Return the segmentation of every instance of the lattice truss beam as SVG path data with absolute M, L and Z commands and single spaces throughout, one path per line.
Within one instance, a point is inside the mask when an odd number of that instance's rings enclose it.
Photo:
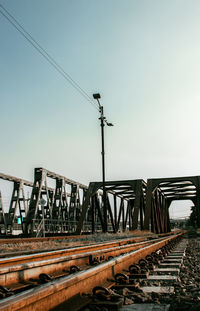
M 76 228 L 75 226 L 80 216 L 82 202 L 84 199 L 87 186 L 42 168 L 36 168 L 34 174 L 34 183 L 22 179 L 0 173 L 0 179 L 12 182 L 13 184 L 13 189 L 8 212 L 5 213 L 1 196 L 0 197 L 0 223 L 9 233 L 13 233 L 14 228 L 16 225 L 16 218 L 20 219 L 19 224 L 20 222 L 21 229 L 24 234 L 34 234 L 41 226 L 41 221 L 45 220 L 45 228 L 43 227 L 47 232 L 73 232 Z M 31 198 L 26 198 L 24 189 L 27 185 L 31 192 Z M 55 182 L 53 187 L 48 186 L 48 182 L 54 180 Z
M 76 224 L 80 216 L 82 206 L 87 188 L 87 186 L 42 168 L 35 168 L 35 175 L 32 193 L 30 201 L 29 210 L 27 214 L 25 226 L 25 230 L 26 234 L 33 233 L 35 229 L 34 226 L 37 226 L 44 218 L 46 221 L 46 226 L 45 230 L 49 232 L 74 232 L 76 228 Z M 55 186 L 54 190 L 48 188 L 47 183 L 48 185 L 47 179 L 55 180 Z M 67 192 L 67 186 L 70 189 Z M 43 198 L 44 204 L 41 204 Z
M 169 207 L 172 201 L 177 200 L 191 200 L 196 207 L 197 219 L 197 225 L 200 226 L 200 191 L 199 193 L 200 185 L 200 176 L 191 176 L 189 177 L 180 177 L 166 178 L 152 179 L 148 179 L 147 184 L 147 192 L 146 211 L 144 224 L 144 228 L 147 230 L 151 229 L 151 231 L 158 233 L 169 232 L 170 230 L 169 211 Z
M 13 189 L 8 210 L 4 211 L 2 196 L 0 192 L 0 228 L 3 228 L 5 233 L 12 233 L 15 228 L 17 217 L 23 234 L 39 234 L 43 231 L 51 233 L 57 233 L 64 232 L 69 233 L 94 232 L 103 230 L 104 224 L 102 197 L 102 193 L 103 187 L 102 182 L 92 182 L 87 186 L 52 172 L 43 168 L 36 168 L 34 174 L 34 183 L 8 175 L 0 174 L 0 179 L 6 180 L 13 183 Z M 192 200 L 196 208 L 197 222 L 198 227 L 200 227 L 200 176 L 193 176 L 191 177 L 180 177 L 153 179 L 148 179 L 147 183 L 143 180 L 110 181 L 105 183 L 106 195 L 106 211 L 108 227 L 108 231 L 112 232 L 116 232 L 120 230 L 136 230 L 134 229 L 149 230 L 159 233 L 170 232 L 169 211 L 169 206 L 173 200 Z M 31 193 L 31 197 L 27 197 L 27 186 Z
M 15 220 L 17 220 L 16 219 L 17 214 L 20 219 L 20 221 L 22 232 L 24 232 L 24 229 L 23 222 L 26 217 L 28 206 L 27 198 L 25 196 L 24 187 L 26 186 L 32 188 L 33 184 L 32 182 L 1 173 L 0 174 L 0 179 L 8 181 L 13 183 L 13 189 L 10 201 L 9 208 L 7 213 L 6 214 L 4 210 L 2 197 L 1 196 L 0 203 L 0 222 L 1 228 L 5 229 L 6 233 L 8 232 L 11 233 L 13 232 Z
M 132 230 L 137 229 L 140 223 L 140 229 L 143 230 L 144 224 L 145 205 L 146 197 L 146 183 L 142 180 L 126 180 L 124 181 L 113 181 L 105 182 L 106 200 L 106 206 L 108 226 L 108 231 L 116 232 L 120 230 L 126 231 L 127 229 Z M 76 233 L 80 234 L 83 229 L 84 221 L 86 215 L 89 209 L 91 212 L 92 232 L 98 231 L 99 228 L 104 229 L 103 217 L 102 204 L 102 200 L 103 182 L 91 182 L 89 186 L 83 206 L 81 216 L 77 228 Z

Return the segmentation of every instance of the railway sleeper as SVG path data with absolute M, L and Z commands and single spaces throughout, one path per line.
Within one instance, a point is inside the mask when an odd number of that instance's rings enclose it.
M 151 255 L 147 255 L 145 259 L 140 259 L 137 264 L 130 265 L 128 270 L 122 270 L 128 272 L 128 274 L 118 273 L 114 275 L 114 280 L 107 280 L 111 282 L 115 282 L 109 289 L 107 288 L 98 286 L 93 288 L 92 303 L 90 303 L 90 307 L 92 308 L 96 306 L 101 308 L 105 307 L 109 310 L 121 310 L 122 304 L 131 304 L 130 295 L 134 298 L 134 302 L 139 303 L 144 302 L 143 295 L 147 294 L 152 292 L 152 299 L 156 300 L 158 296 L 160 291 L 162 291 L 162 294 L 172 294 L 174 291 L 174 287 L 170 286 L 165 287 L 164 281 L 161 289 L 159 286 L 150 288 L 152 287 L 141 287 L 142 283 L 147 281 L 141 281 L 144 279 L 148 279 L 150 271 L 154 271 L 155 267 L 160 265 L 167 257 L 172 251 L 175 247 L 179 241 L 177 239 L 176 243 L 169 243 L 169 245 L 151 253 Z M 181 255 L 184 256 L 184 251 Z M 151 268 L 153 267 L 153 269 L 148 269 Z
M 116 311 L 120 310 L 123 305 L 124 301 L 124 296 L 116 293 L 112 290 L 108 288 L 100 286 L 95 286 L 92 291 L 92 295 L 90 296 L 91 300 L 90 306 L 93 308 L 98 308 L 99 306 L 102 310 L 103 307 Z
M 169 247 L 163 248 L 163 249 L 156 250 L 156 245 L 156 244 L 165 245 L 167 246 L 169 244 L 163 244 L 167 242 L 164 242 L 160 241 L 154 245 L 144 247 L 145 252 L 149 252 L 145 249 L 151 248 L 155 250 L 150 256 L 152 256 L 150 258 L 146 258 L 137 263 L 141 272 L 144 268 L 146 272 L 146 265 L 149 266 L 154 267 L 154 262 L 153 264 L 154 259 L 159 259 L 161 260 L 164 259 L 164 255 L 174 248 L 175 244 L 176 243 L 170 243 Z M 98 269 L 98 270 L 103 272 L 105 268 L 104 269 L 104 265 L 108 265 L 108 270 L 111 277 L 111 266 L 112 268 L 112 272 L 115 266 L 115 265 L 119 266 L 123 264 L 124 259 L 119 256 L 118 259 L 114 260 L 110 262 L 104 263 L 102 267 L 101 266 L 97 267 L 90 268 L 90 270 L 93 269 Z M 127 280 L 125 276 L 125 284 L 120 284 L 116 282 L 116 280 L 115 279 L 113 284 L 113 282 L 111 282 L 112 286 L 119 286 L 123 287 L 124 286 L 128 286 L 133 288 L 139 290 L 139 287 L 137 287 L 137 279 L 130 283 L 130 279 L 127 275 Z M 125 254 L 125 260 L 130 263 L 131 254 L 136 255 L 140 259 L 142 258 L 142 254 L 141 250 L 138 250 L 133 252 L 131 252 L 130 256 L 129 253 Z M 41 282 L 42 281 L 49 283 L 50 281 L 50 287 L 54 286 L 54 282 L 52 276 L 47 276 L 43 274 L 43 278 L 39 278 Z M 115 301 L 114 302 L 107 298 L 106 303 L 116 303 L 116 309 L 117 311 L 121 302 L 119 303 Z M 33 282 L 32 286 L 36 286 L 33 284 L 38 282 L 38 279 L 34 279 Z M 86 280 L 82 280 L 84 273 L 79 276 L 83 283 Z M 69 280 L 71 283 L 76 281 L 77 280 L 77 276 L 73 281 L 70 278 Z M 61 282 L 57 284 L 61 284 L 63 282 L 68 282 L 67 278 L 66 280 L 62 281 Z M 123 277 L 121 276 L 120 275 L 119 280 L 121 277 L 121 283 L 123 282 Z M 40 290 L 38 287 L 38 291 L 36 288 L 36 293 Z M 159 260 L 157 260 L 157 264 L 159 264 Z M 104 277 L 102 272 L 102 274 L 102 280 Z M 94 296 L 95 298 L 95 296 L 94 292 L 92 296 Z M 101 258 L 101 260 L 104 259 L 105 261 L 105 258 Z M 99 302 L 94 302 L 99 304 L 100 302 L 98 301 Z M 135 262 L 131 263 L 135 265 Z M 90 274 L 94 272 L 89 272 L 89 274 Z M 68 290 L 66 286 L 66 291 Z M 38 283 L 41 284 L 45 284 L 43 283 Z M 37 301 L 34 303 L 37 304 Z M 103 301 L 102 301 L 103 304 L 105 302 Z M 97 259 L 100 259 L 101 255 L 100 257 Z M 92 260 L 95 258 L 91 258 Z M 130 276 L 131 274 L 129 270 Z M 56 278 L 54 277 L 56 282 Z M 111 287 L 111 289 L 113 288 L 115 287 Z M 118 268 L 115 269 L 118 270 Z M 70 292 L 69 295 L 70 297 Z M 6 301 L 5 304 L 7 303 Z
M 147 278 L 149 274 L 149 271 L 153 271 L 160 262 L 158 258 L 163 260 L 163 255 L 161 259 L 161 252 L 169 253 L 169 249 L 172 248 L 169 243 L 160 250 L 151 254 L 146 256 L 146 260 L 142 258 L 138 263 L 138 265 L 133 265 L 129 266 L 129 270 L 125 270 L 125 272 L 129 272 L 130 274 L 128 277 L 128 283 L 132 284 L 134 279 L 143 278 Z M 11 292 L 16 293 L 35 287 L 39 285 L 47 283 L 55 279 L 66 276 L 66 274 L 72 274 L 88 268 L 83 266 L 82 269 L 75 265 L 71 265 L 69 270 L 63 269 L 63 274 L 62 272 L 53 274 L 53 277 L 46 273 L 41 273 L 38 278 L 30 278 L 29 281 L 26 281 L 21 284 L 16 285 L 12 286 L 13 291 L 10 290 L 10 293 L 5 294 L 5 292 L 0 293 L 0 299 L 4 298 L 11 294 Z M 105 256 L 103 255 L 96 257 L 89 255 L 89 265 L 94 266 L 106 261 Z M 113 259 L 115 256 L 108 256 L 107 261 Z M 119 254 L 124 256 L 124 253 Z
M 78 267 L 76 266 L 72 266 L 71 265 L 70 270 L 65 271 L 65 273 L 59 274 L 53 276 L 48 274 L 42 273 L 40 274 L 38 278 L 31 278 L 27 281 L 22 283 L 20 283 L 13 285 L 11 289 L 9 289 L 5 287 L 0 285 L 0 299 L 2 299 L 8 297 L 12 295 L 15 295 L 27 290 L 37 287 L 40 285 L 51 282 L 52 281 L 61 277 L 67 276 L 66 275 L 66 271 L 68 275 L 69 274 L 72 274 L 80 271 L 82 270 Z
M 10 288 L 6 288 L 6 287 L 0 285 L 0 298 L 5 298 L 13 295 L 14 293 Z

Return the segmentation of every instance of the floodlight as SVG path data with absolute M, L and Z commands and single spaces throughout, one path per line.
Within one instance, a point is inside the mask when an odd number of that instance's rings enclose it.
M 96 99 L 100 99 L 101 97 L 99 93 L 95 93 L 97 94 L 93 94 L 93 98 Z

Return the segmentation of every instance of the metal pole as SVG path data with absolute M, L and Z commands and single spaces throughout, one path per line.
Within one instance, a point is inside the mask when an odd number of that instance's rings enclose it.
M 100 118 L 101 122 L 101 130 L 102 148 L 102 173 L 103 191 L 103 213 L 104 225 L 103 232 L 107 232 L 107 212 L 106 197 L 105 180 L 105 157 L 104 140 L 104 121 L 103 108 L 104 107 L 99 104 L 100 108 L 100 112 L 101 114 Z
M 105 122 L 107 126 L 113 126 L 113 124 L 108 122 L 104 116 L 103 110 L 103 106 L 100 105 L 100 101 L 99 100 L 101 97 L 99 93 L 95 93 L 97 94 L 93 94 L 93 98 L 97 100 L 99 106 L 100 118 L 99 118 L 101 122 L 100 124 L 101 126 L 101 131 L 102 149 L 102 174 L 103 192 L 103 196 L 102 200 L 103 206 L 103 220 L 104 224 L 102 230 L 103 228 L 103 232 L 107 232 L 108 228 L 107 219 L 107 200 L 106 196 L 105 177 L 105 159 L 104 140 L 104 128 Z
M 43 233 L 43 237 L 45 237 L 45 223 L 44 216 L 45 218 L 44 211 L 44 204 L 41 203 L 42 215 L 42 221 Z

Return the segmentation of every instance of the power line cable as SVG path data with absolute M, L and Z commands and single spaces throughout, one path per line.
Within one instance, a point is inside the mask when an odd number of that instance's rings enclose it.
M 72 78 L 55 60 L 41 45 L 37 42 L 29 32 L 25 30 L 25 29 L 16 19 L 16 18 L 9 13 L 2 4 L 0 4 L 0 8 L 2 8 L 5 12 L 5 13 L 0 9 L 0 12 L 12 25 L 32 46 L 48 61 L 51 66 L 53 66 L 56 71 L 62 75 L 64 79 L 68 81 L 87 101 L 91 103 L 95 109 L 99 110 L 96 104 L 84 90 L 79 86 L 77 82 L 75 82 Z

